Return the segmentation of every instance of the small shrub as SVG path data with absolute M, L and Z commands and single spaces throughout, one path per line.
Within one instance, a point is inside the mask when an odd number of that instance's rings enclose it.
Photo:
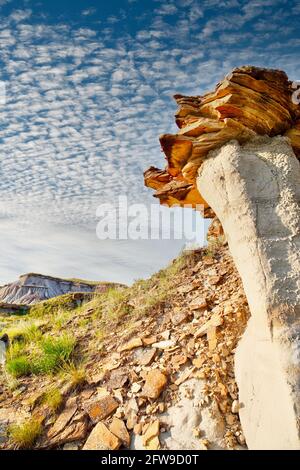
M 10 439 L 13 445 L 17 449 L 28 449 L 32 448 L 37 439 L 42 433 L 42 426 L 40 421 L 32 418 L 22 423 L 17 425 L 12 425 L 9 429 L 9 433 Z

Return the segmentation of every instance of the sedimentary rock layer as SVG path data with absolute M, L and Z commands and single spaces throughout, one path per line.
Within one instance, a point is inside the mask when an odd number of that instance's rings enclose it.
M 207 218 L 212 216 L 212 212 L 195 183 L 197 173 L 209 151 L 220 147 L 227 142 L 234 139 L 242 144 L 257 135 L 286 135 L 290 140 L 296 155 L 300 156 L 300 106 L 293 103 L 292 96 L 294 89 L 286 74 L 282 71 L 246 66 L 235 69 L 218 84 L 213 92 L 200 96 L 193 97 L 178 95 L 174 96 L 179 108 L 175 116 L 179 130 L 177 134 L 165 134 L 160 137 L 161 146 L 166 156 L 167 166 L 164 171 L 152 167 L 145 172 L 145 185 L 156 190 L 155 197 L 159 198 L 161 203 L 170 206 L 177 204 L 181 205 L 190 204 L 196 209 L 200 209 L 197 205 L 204 205 L 204 214 Z

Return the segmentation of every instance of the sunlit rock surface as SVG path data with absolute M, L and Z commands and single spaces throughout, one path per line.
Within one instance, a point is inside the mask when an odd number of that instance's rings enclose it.
M 160 143 L 166 157 L 167 165 L 165 170 L 159 170 L 152 167 L 145 172 L 145 185 L 156 190 L 155 196 L 163 204 L 171 206 L 175 204 L 192 204 L 195 209 L 198 203 L 204 206 L 204 217 L 210 217 L 214 214 L 201 194 L 201 188 L 197 188 L 195 182 L 197 173 L 209 151 L 220 147 L 231 140 L 235 139 L 240 143 L 244 143 L 257 135 L 287 135 L 290 140 L 296 155 L 300 156 L 300 107 L 293 103 L 292 96 L 294 89 L 285 72 L 248 66 L 235 69 L 222 80 L 216 87 L 214 91 L 201 96 L 192 97 L 179 95 L 174 96 L 179 107 L 175 117 L 179 130 L 177 134 L 165 134 L 160 137 Z

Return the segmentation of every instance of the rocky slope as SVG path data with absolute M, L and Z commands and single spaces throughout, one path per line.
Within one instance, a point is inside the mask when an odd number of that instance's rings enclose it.
M 29 305 L 61 295 L 74 292 L 91 293 L 102 288 L 104 289 L 111 284 L 109 283 L 100 283 L 77 280 L 70 280 L 37 274 L 31 273 L 20 276 L 18 280 L 12 283 L 0 287 L 0 304 L 18 304 Z
M 2 448 L 22 447 L 72 449 L 116 449 L 124 447 L 134 449 L 240 449 L 246 446 L 238 415 L 241 406 L 234 376 L 234 354 L 237 343 L 245 327 L 249 313 L 247 303 L 239 277 L 223 240 L 219 237 L 210 241 L 208 248 L 186 253 L 174 261 L 172 265 L 146 281 L 139 281 L 130 288 L 113 290 L 96 296 L 92 301 L 75 310 L 59 298 L 34 306 L 21 326 L 11 319 L 5 318 L 6 325 L 1 333 L 7 332 L 13 345 L 7 355 L 6 371 L 1 383 L 0 438 Z M 54 340 L 62 334 L 62 330 L 69 332 L 77 341 L 72 357 L 73 369 L 64 375 L 56 372 L 50 376 L 33 370 L 12 378 L 16 361 L 28 357 L 30 363 L 34 363 L 41 335 Z M 38 422 L 38 430 L 30 442 L 22 440 L 16 430 L 24 430 L 24 422 L 30 429 Z M 53 386 L 60 398 L 55 410 L 48 397 Z M 51 310 L 46 308 L 51 301 Z M 60 304 L 64 305 L 63 313 Z

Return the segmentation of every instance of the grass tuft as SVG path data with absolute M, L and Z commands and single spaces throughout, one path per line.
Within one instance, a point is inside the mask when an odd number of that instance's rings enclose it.
M 60 366 L 70 359 L 75 347 L 76 341 L 75 339 L 67 335 L 63 335 L 57 338 L 54 338 L 50 336 L 42 340 L 41 345 L 42 354 L 35 355 L 33 359 L 32 370 L 33 374 L 38 374 L 42 373 L 47 374 L 55 372 Z
M 4 332 L 8 334 L 11 342 L 18 341 L 22 341 L 27 343 L 31 341 L 36 341 L 41 338 L 40 323 L 36 321 L 28 320 L 22 320 L 12 327 L 8 328 Z
M 62 404 L 63 400 L 63 397 L 59 389 L 55 387 L 52 387 L 44 394 L 42 399 L 42 403 L 47 405 L 53 412 L 57 412 L 60 408 Z
M 73 362 L 69 363 L 67 363 L 63 366 L 62 371 L 62 372 L 65 378 L 70 384 L 73 390 L 78 389 L 85 383 L 86 379 L 86 370 L 84 364 L 76 364 Z
M 26 356 L 21 356 L 13 358 L 7 360 L 6 367 L 7 372 L 13 376 L 15 378 L 20 378 L 18 377 L 29 375 L 31 372 L 31 364 L 29 360 Z
M 12 445 L 17 449 L 31 449 L 34 445 L 37 439 L 42 433 L 42 426 L 40 421 L 32 418 L 25 421 L 21 424 L 11 425 L 9 429 L 9 435 Z

